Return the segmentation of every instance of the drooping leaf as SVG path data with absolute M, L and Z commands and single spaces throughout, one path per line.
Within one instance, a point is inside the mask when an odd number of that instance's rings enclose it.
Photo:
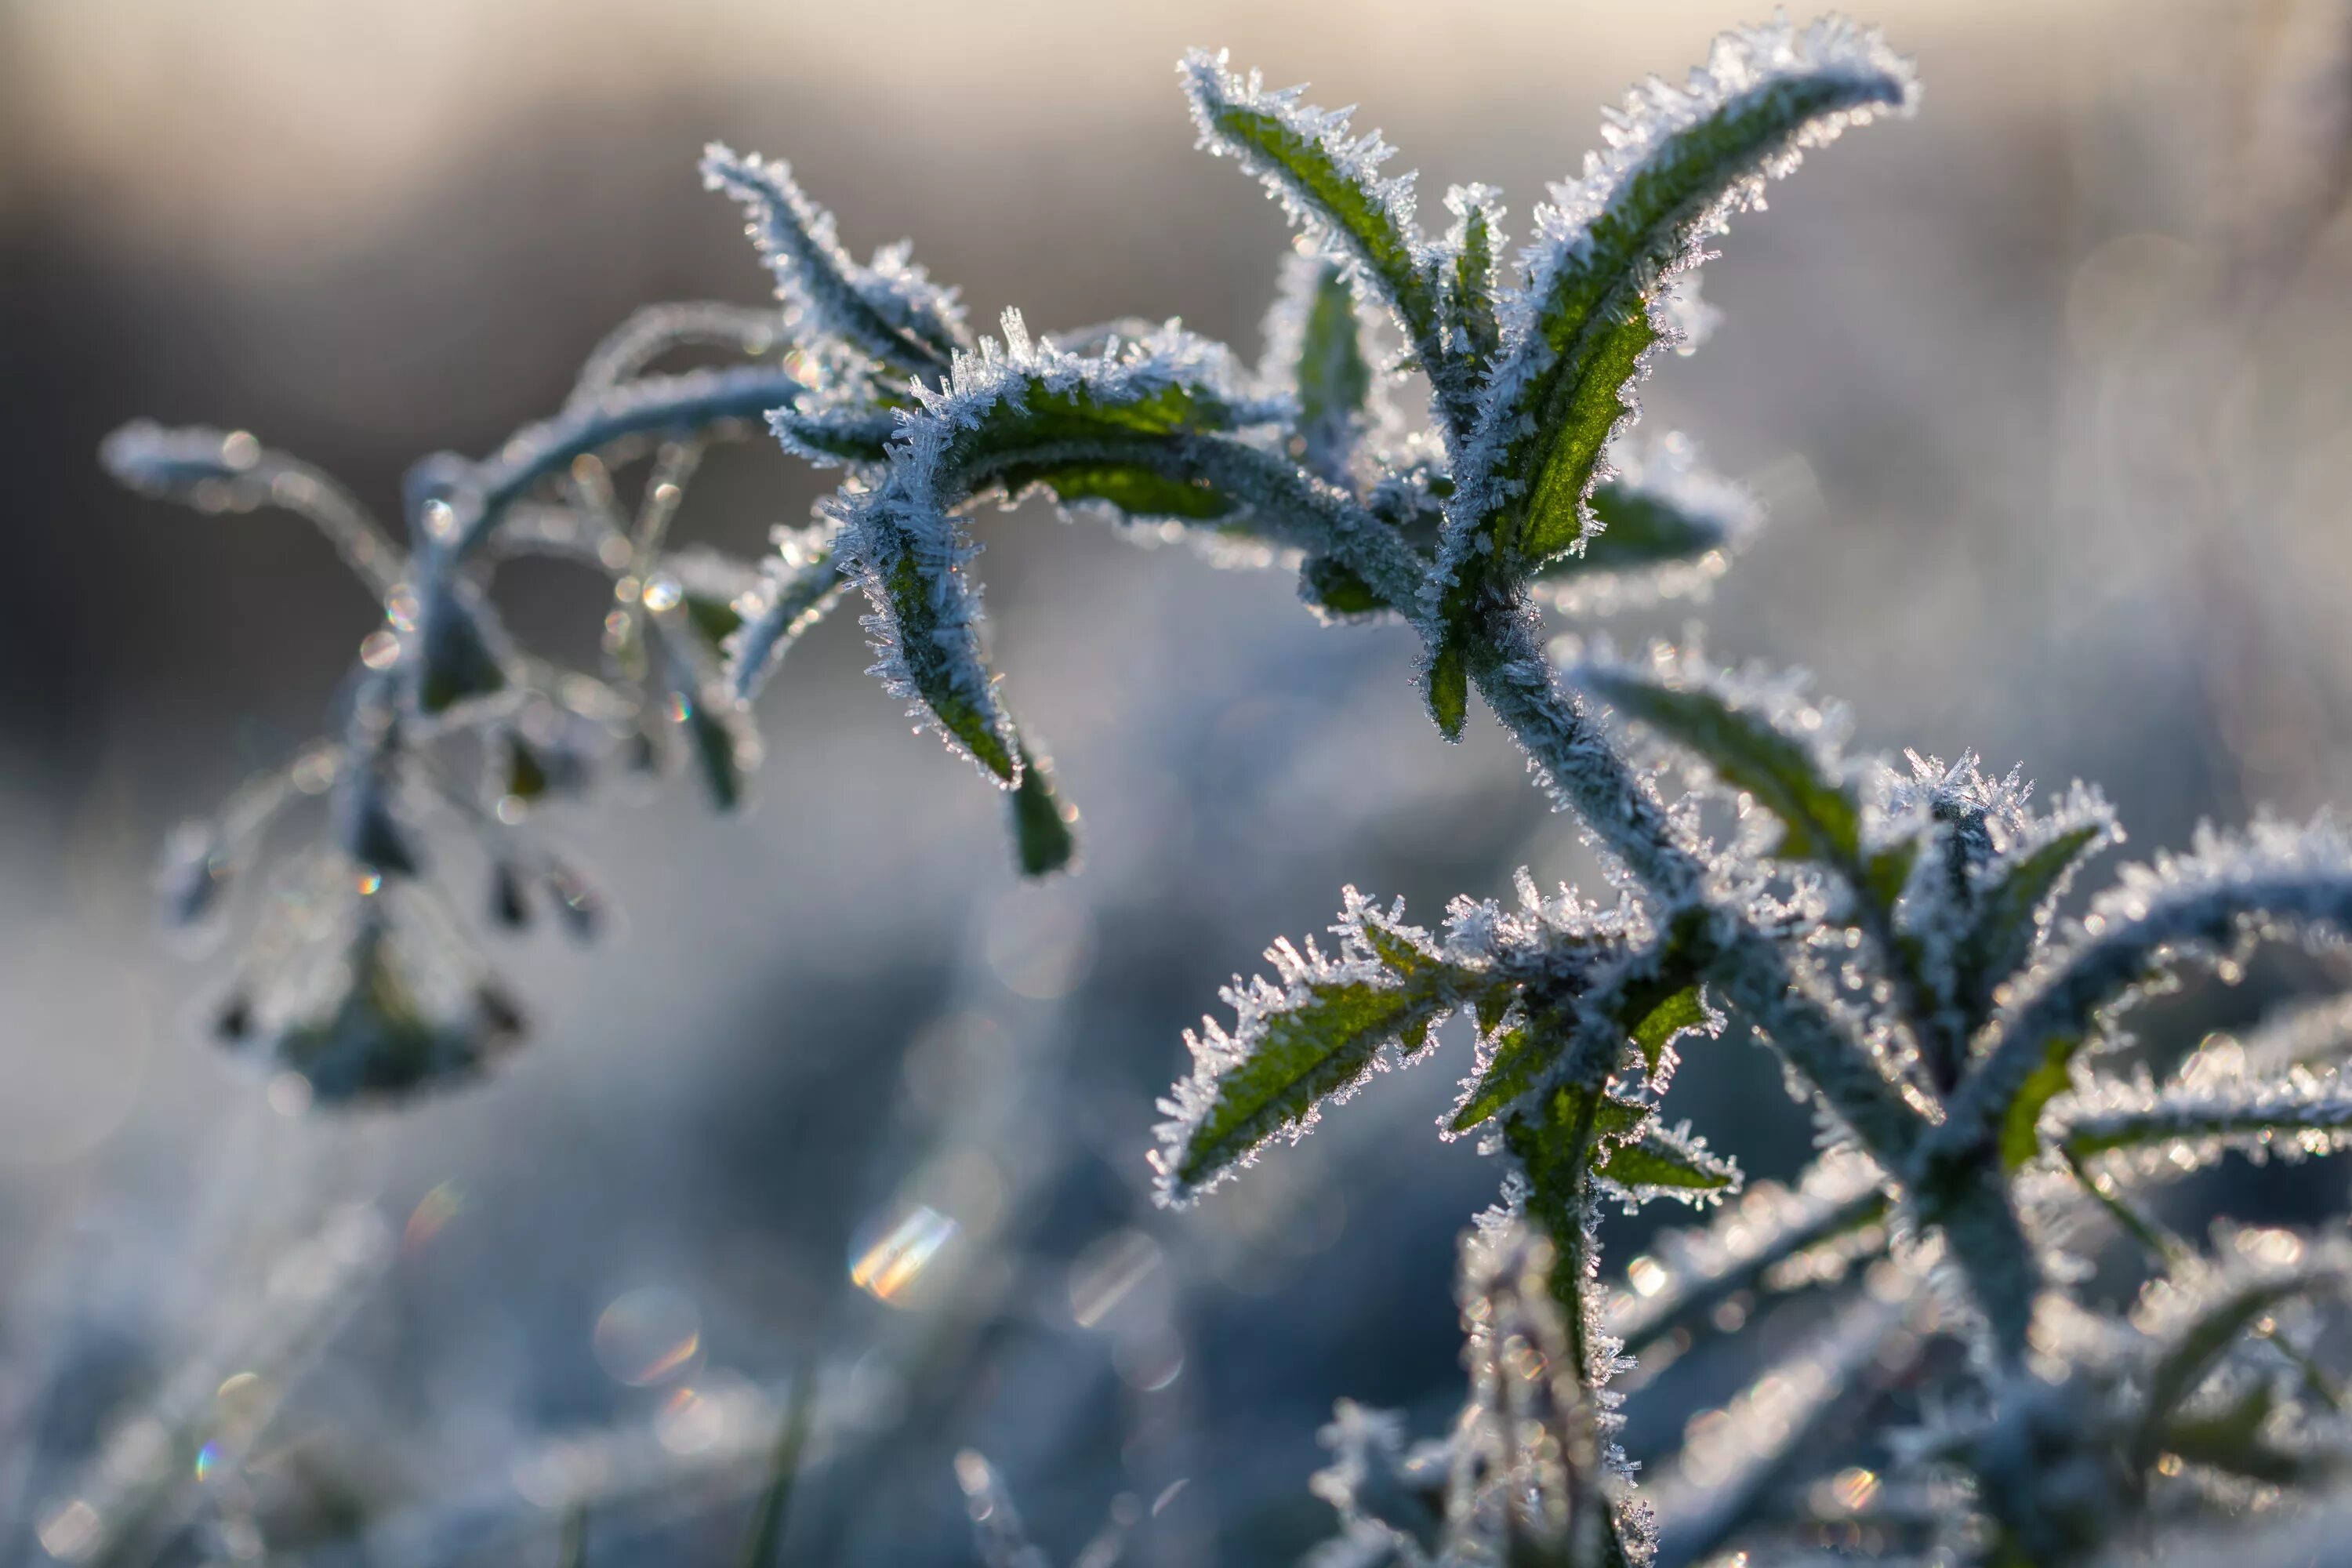
M 878 253 L 871 266 L 860 266 L 839 246 L 833 215 L 808 200 L 784 163 L 739 154 L 715 142 L 706 149 L 701 167 L 707 188 L 727 191 L 751 213 L 752 236 L 776 279 L 779 295 L 787 306 L 805 310 L 814 330 L 835 336 L 877 361 L 902 370 L 940 372 L 968 342 L 953 293 L 932 285 L 898 248 Z
M 1018 743 L 981 655 L 969 563 L 975 552 L 959 514 L 968 500 L 984 487 L 1061 479 L 1098 500 L 1133 500 L 1182 517 L 1225 510 L 1217 498 L 1202 490 L 1188 438 L 1262 418 L 1265 412 L 1242 391 L 1228 355 L 1171 327 L 1115 356 L 1085 359 L 1032 343 L 1017 314 L 1007 312 L 1004 344 L 959 361 L 945 388 L 919 388 L 919 409 L 903 416 L 881 484 L 830 503 L 842 525 L 835 545 L 873 602 L 878 673 L 893 691 L 921 702 L 945 738 L 1006 788 L 1019 784 Z
M 764 561 L 759 583 L 729 606 L 740 623 L 723 643 L 727 684 L 738 700 L 750 701 L 774 671 L 790 647 L 837 604 L 851 583 L 836 558 L 831 536 L 812 531 L 779 530 L 775 548 Z
M 439 715 L 464 701 L 495 695 L 508 688 L 509 679 L 487 603 L 467 584 L 444 574 L 428 583 L 415 602 L 414 653 L 404 661 L 415 706 L 427 716 Z
M 1021 784 L 1008 797 L 1017 862 L 1024 876 L 1043 877 L 1066 868 L 1076 856 L 1077 811 L 1061 800 L 1053 786 L 1051 762 L 1024 748 Z

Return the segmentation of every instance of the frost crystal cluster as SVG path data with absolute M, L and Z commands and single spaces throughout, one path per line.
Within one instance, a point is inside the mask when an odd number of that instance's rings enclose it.
M 2081 866 L 2123 836 L 2094 790 L 2047 800 L 1978 762 L 1850 755 L 1842 717 L 1786 675 L 1720 667 L 1693 645 L 1626 654 L 1549 623 L 1703 584 L 1756 531 L 1758 509 L 1677 435 L 1636 439 L 1637 386 L 1656 353 L 1693 346 L 1706 316 L 1690 287 L 1709 239 L 1812 148 L 1917 102 L 1911 68 L 1874 32 L 1833 19 L 1727 34 L 1684 87 L 1652 80 L 1611 115 L 1580 176 L 1554 187 L 1515 252 L 1496 190 L 1455 187 L 1435 237 L 1381 136 L 1197 52 L 1178 68 L 1203 148 L 1257 175 L 1298 228 L 1258 363 L 1170 321 L 1038 334 L 1014 311 L 985 338 L 899 246 L 857 262 L 785 164 L 712 147 L 705 181 L 742 205 L 781 308 L 674 305 L 646 310 L 596 351 L 567 405 L 479 461 L 429 458 L 408 482 L 402 543 L 332 480 L 237 432 L 126 427 L 105 451 L 125 482 L 214 510 L 276 506 L 316 521 L 383 604 L 320 740 L 174 839 L 163 889 L 175 918 L 208 919 L 285 808 L 324 795 L 323 840 L 288 868 L 217 1027 L 322 1100 L 410 1089 L 476 1068 L 522 1026 L 449 913 L 440 850 L 473 839 L 499 924 L 547 909 L 584 933 L 600 908 L 580 874 L 530 837 L 534 800 L 683 756 L 723 808 L 740 801 L 757 757 L 748 707 L 800 637 L 856 590 L 882 682 L 1005 796 L 1018 864 L 1041 876 L 1072 860 L 1076 816 L 984 657 L 974 516 L 1032 497 L 1285 571 L 1319 616 L 1409 625 L 1433 720 L 1457 736 L 1477 694 L 1610 868 L 1603 895 L 1519 883 L 1512 902 L 1459 898 L 1434 929 L 1348 889 L 1329 944 L 1279 942 L 1196 1036 L 1150 1158 L 1163 1202 L 1193 1203 L 1379 1073 L 1438 1054 L 1449 1018 L 1475 1043 L 1443 1136 L 1474 1134 L 1507 1166 L 1501 1200 L 1465 1237 L 1459 1286 L 1469 1394 L 1452 1426 L 1416 1439 L 1402 1417 L 1340 1404 L 1315 1488 L 1339 1519 L 1318 1564 L 1690 1563 L 1728 1550 L 2015 1564 L 2128 1559 L 2250 1511 L 2262 1562 L 2305 1561 L 2347 1449 L 2328 1356 L 2352 1266 L 2345 1237 L 2228 1228 L 2200 1243 L 2164 1227 L 2150 1196 L 2227 1151 L 2299 1161 L 2352 1142 L 2351 1015 L 2305 1011 L 2157 1072 L 2123 1032 L 2130 1012 L 2197 964 L 2232 978 L 2258 939 L 2337 943 L 2352 920 L 2352 840 L 2333 826 L 2262 823 L 2123 871 L 2074 919 L 2058 910 Z M 1793 1184 L 1754 1185 L 1664 1106 L 1678 1067 L 1736 1020 L 1769 1044 L 1819 1116 L 1820 1160 Z M 705 447 L 761 429 L 844 482 L 757 564 L 673 546 L 668 527 Z M 1778 1362 L 1638 1476 L 1620 1447 L 1626 1397 L 1696 1340 L 1810 1299 Z M 612 583 L 601 671 L 564 669 L 513 644 L 484 591 L 499 561 L 527 552 L 582 561 Z M 1712 1213 L 1604 1273 L 1598 1215 L 1664 1196 Z M 974 1454 L 959 1465 L 989 1563 L 1039 1563 L 996 1473 Z M 1809 1436 L 1853 1421 L 1885 1425 L 1871 1466 L 1820 1474 Z M 2138 1305 L 2103 1313 L 2086 1281 L 2124 1251 Z M 729 354 L 730 367 L 655 372 L 678 350 Z

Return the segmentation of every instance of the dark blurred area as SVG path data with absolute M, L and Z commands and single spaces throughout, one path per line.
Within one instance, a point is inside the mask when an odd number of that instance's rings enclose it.
M 788 157 L 857 252 L 904 234 L 983 327 L 1013 304 L 1037 328 L 1173 314 L 1254 355 L 1285 231 L 1253 185 L 1196 151 L 1170 67 L 1196 42 L 1362 110 L 1421 171 L 1425 222 L 1450 181 L 1502 184 L 1515 225 L 1594 142 L 1599 107 L 1649 70 L 1677 75 L 1737 14 L 1711 5 L 855 7 L 433 0 L 345 5 L 19 0 L 0 5 L 0 518 L 15 561 L 0 637 L 0 1551 L 75 1562 L 77 1479 L 138 1468 L 142 1411 L 176 1396 L 268 1401 L 260 1436 L 152 1521 L 170 1561 L 550 1562 L 580 1498 L 592 1562 L 726 1562 L 792 1388 L 820 1391 L 790 1542 L 809 1563 L 962 1562 L 969 1547 L 950 1455 L 985 1450 L 1057 1562 L 1129 1511 L 1139 1563 L 1287 1562 L 1328 1526 L 1305 1485 L 1334 1397 L 1405 1407 L 1433 1431 L 1459 1397 L 1453 1237 L 1497 1179 L 1472 1146 L 1434 1137 L 1469 1044 L 1344 1106 L 1314 1137 L 1185 1215 L 1153 1210 L 1142 1158 L 1186 1028 L 1275 936 L 1319 933 L 1350 881 L 1434 923 L 1454 893 L 1509 898 L 1512 868 L 1593 884 L 1595 869 L 1490 725 L 1448 748 L 1423 718 L 1403 631 L 1318 628 L 1283 574 L 1224 571 L 1024 510 L 981 520 L 996 654 L 1087 819 L 1083 874 L 1026 888 L 1011 872 L 996 801 L 878 689 L 849 616 L 821 627 L 762 700 L 757 810 L 718 818 L 688 784 L 555 816 L 624 916 L 593 952 L 540 935 L 494 954 L 535 1017 L 532 1044 L 491 1079 L 398 1111 L 292 1118 L 195 1037 L 221 960 L 174 958 L 150 912 L 150 866 L 165 832 L 309 737 L 373 612 L 321 540 L 280 513 L 204 517 L 113 490 L 94 460 L 105 433 L 134 416 L 244 428 L 336 474 L 389 517 L 407 463 L 441 447 L 478 455 L 560 402 L 589 346 L 641 302 L 766 297 L 737 213 L 694 177 L 707 139 Z M 1609 628 L 1628 640 L 1704 621 L 1716 653 L 1805 666 L 1853 709 L 1859 741 L 2105 783 L 2142 853 L 2266 804 L 2297 815 L 2352 795 L 2351 247 L 2339 201 L 2352 149 L 2352 13 L 2340 4 L 1894 4 L 1868 14 L 1920 65 L 1924 111 L 1822 153 L 1727 237 L 1704 285 L 1724 324 L 1644 388 L 1650 423 L 1685 429 L 1772 507 L 1772 527 L 1702 609 L 1673 604 Z M 1678 1110 L 1762 1176 L 1791 1173 L 1811 1138 L 1769 1058 L 1736 1035 L 1700 1050 L 1675 1083 Z M 717 456 L 678 526 L 745 556 L 828 488 L 761 445 Z M 529 562 L 499 580 L 509 623 L 551 654 L 591 658 L 602 584 Z M 2266 1202 L 2334 1207 L 2341 1177 L 2313 1164 L 2265 1176 Z M 2261 987 L 2187 1001 L 2174 1031 L 2230 1025 L 2259 1005 Z M 280 1345 L 249 1386 L 244 1346 Z

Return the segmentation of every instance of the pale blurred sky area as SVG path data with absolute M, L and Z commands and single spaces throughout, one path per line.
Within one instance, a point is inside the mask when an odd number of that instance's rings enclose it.
M 767 297 L 736 212 L 694 175 L 706 140 L 787 157 L 856 251 L 904 236 L 982 324 L 1017 305 L 1035 327 L 1173 314 L 1251 354 L 1286 235 L 1278 211 L 1229 165 L 1197 153 L 1171 67 L 1205 44 L 1384 130 L 1433 212 L 1451 182 L 1502 185 L 1513 225 L 1596 143 L 1601 107 L 1646 72 L 1678 78 L 1741 11 L 1718 3 L 771 4 L 597 0 L 0 0 L 0 530 L 11 556 L 0 678 L 0 1409 L 20 1437 L 0 1472 L 0 1552 L 22 1548 L 102 1441 L 257 1312 L 271 1259 L 355 1202 L 404 1237 L 285 1383 L 254 1516 L 294 1561 L 453 1562 L 499 1539 L 551 1544 L 563 1485 L 621 1487 L 624 1458 L 572 1463 L 565 1433 L 637 1442 L 663 1503 L 598 1508 L 612 1560 L 719 1561 L 763 1400 L 799 1365 L 830 1368 L 842 1415 L 797 1525 L 813 1562 L 961 1561 L 964 1525 L 947 1455 L 987 1447 L 1061 1561 L 1121 1493 L 1175 1494 L 1142 1561 L 1286 1561 L 1322 1528 L 1312 1430 L 1340 1394 L 1438 1412 L 1455 1388 L 1452 1234 L 1493 1191 L 1493 1166 L 1430 1131 L 1468 1056 L 1371 1089 L 1325 1132 L 1266 1165 L 1263 1193 L 1169 1219 L 1139 1195 L 1152 1100 L 1181 1068 L 1181 1035 L 1275 936 L 1318 932 L 1350 880 L 1434 920 L 1452 893 L 1507 894 L 1512 867 L 1589 880 L 1593 868 L 1487 721 L 1449 748 L 1423 719 L 1402 632 L 1318 628 L 1284 576 L 1228 572 L 1023 511 L 980 521 L 997 657 L 1088 823 L 1087 870 L 1044 889 L 1015 886 L 992 800 L 876 686 L 850 617 L 824 626 L 760 706 L 769 757 L 748 819 L 715 820 L 687 784 L 559 817 L 624 916 L 596 954 L 541 935 L 499 953 L 538 1027 L 494 1079 L 404 1111 L 297 1120 L 194 1036 L 225 959 L 174 955 L 149 910 L 150 866 L 165 832 L 311 732 L 373 612 L 321 542 L 282 515 L 203 517 L 112 491 L 95 466 L 100 438 L 134 416 L 241 427 L 331 468 L 390 514 L 403 466 L 437 447 L 479 454 L 556 404 L 600 333 L 649 300 Z M 1706 605 L 1668 605 L 1610 628 L 1630 641 L 1705 619 L 1715 653 L 1807 666 L 1853 709 L 1859 741 L 2105 782 L 2144 852 L 2213 818 L 2352 800 L 2352 6 L 2336 0 L 1892 0 L 1864 7 L 1925 80 L 1919 117 L 1848 136 L 1738 220 L 1704 280 L 1723 325 L 1647 384 L 1644 404 L 1770 504 L 1772 524 Z M 1683 1111 L 1766 1173 L 1790 1169 L 1809 1134 L 1762 1053 L 1732 1042 L 1675 1085 Z M 716 460 L 680 528 L 746 554 L 821 491 L 772 450 Z M 509 623 L 556 650 L 593 652 L 597 596 L 556 574 L 501 580 Z M 933 1295 L 894 1301 L 850 1268 L 888 1236 L 943 1245 Z M 287 1523 L 298 1468 L 352 1505 Z

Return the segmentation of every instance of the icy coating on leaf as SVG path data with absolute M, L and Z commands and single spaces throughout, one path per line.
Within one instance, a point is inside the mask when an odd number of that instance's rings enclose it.
M 749 231 L 773 274 L 789 325 L 803 324 L 836 337 L 882 363 L 933 370 L 969 342 L 954 291 L 932 285 L 903 244 L 883 247 L 865 268 L 854 262 L 836 239 L 834 216 L 807 198 L 783 162 L 738 154 L 721 143 L 712 143 L 703 155 L 702 171 L 706 187 L 732 195 L 753 217 Z
M 1500 356 L 1479 393 L 1475 426 L 1460 432 L 1455 483 L 1423 607 L 1452 630 L 1430 653 L 1433 681 L 1454 657 L 1481 579 L 1497 572 L 1512 582 L 1549 557 L 1581 547 L 1596 528 L 1587 501 L 1595 481 L 1607 477 L 1604 449 L 1636 416 L 1632 389 L 1660 346 L 1671 346 L 1688 311 L 1667 285 L 1704 258 L 1703 243 L 1741 208 L 1759 204 L 1765 181 L 1793 169 L 1801 153 L 1885 111 L 1909 112 L 1917 94 L 1909 67 L 1874 33 L 1832 17 L 1799 29 L 1786 21 L 1724 35 L 1683 90 L 1653 79 L 1603 124 L 1607 151 L 1590 153 L 1582 179 L 1558 186 L 1535 216 L 1535 240 L 1520 257 L 1526 279 L 1502 300 Z
M 1082 357 L 1032 340 L 1018 312 L 1005 313 L 1003 341 L 983 339 L 976 354 L 957 353 L 941 385 L 914 384 L 917 407 L 902 411 L 887 448 L 887 468 L 871 489 L 844 491 L 821 509 L 839 528 L 835 547 L 873 606 L 865 622 L 878 658 L 871 671 L 930 721 L 943 739 L 1007 788 L 1020 783 L 1019 746 L 978 642 L 980 591 L 969 570 L 978 552 L 961 515 L 976 490 L 993 480 L 1013 500 L 1029 486 L 1076 469 L 1171 478 L 1158 454 L 1171 437 L 1265 422 L 1281 412 L 1252 395 L 1227 352 L 1170 323 L 1138 343 L 1110 342 L 1098 355 Z M 1167 503 L 1145 502 L 1139 510 L 1167 511 Z

